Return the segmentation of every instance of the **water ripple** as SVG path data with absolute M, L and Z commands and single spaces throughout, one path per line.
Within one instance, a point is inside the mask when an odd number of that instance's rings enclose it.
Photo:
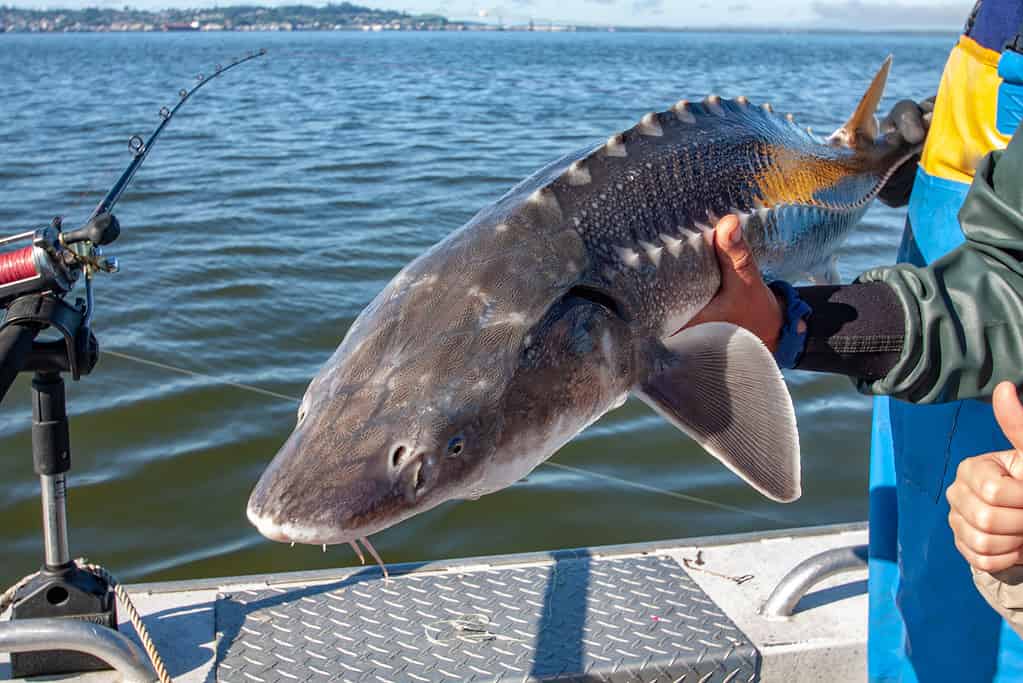
M 104 348 L 159 363 L 154 365 L 107 353 L 92 376 L 68 385 L 74 455 L 71 483 L 73 551 L 99 560 L 131 578 L 154 579 L 320 567 L 348 561 L 347 556 L 284 548 L 259 540 L 244 518 L 245 499 L 259 472 L 289 433 L 295 418 L 294 402 L 272 395 L 299 396 L 361 309 L 403 265 L 526 175 L 552 159 L 633 124 L 645 112 L 712 92 L 770 102 L 823 133 L 837 126 L 854 106 L 855 95 L 889 51 L 897 57 L 885 104 L 934 92 L 951 36 L 648 34 L 231 34 L 0 35 L 0 72 L 5 74 L 0 116 L 0 224 L 10 230 L 44 225 L 56 212 L 81 222 L 128 162 L 127 138 L 155 127 L 160 109 L 203 68 L 254 48 L 268 47 L 269 55 L 206 88 L 175 118 L 118 208 L 124 236 L 108 250 L 121 258 L 122 273 L 97 282 L 96 332 Z M 865 517 L 869 405 L 843 378 L 790 374 L 803 440 L 805 497 L 788 508 L 766 501 L 636 400 L 603 419 L 557 455 L 557 462 L 728 505 L 727 509 L 544 468 L 520 484 L 474 503 L 445 505 L 381 535 L 375 543 L 392 562 L 751 530 L 770 526 L 852 520 Z M 5 477 L 0 486 L 0 545 L 9 550 L 0 572 L 0 586 L 35 568 L 39 560 L 37 484 L 30 465 L 28 383 L 20 379 L 0 411 L 0 451 Z M 845 278 L 893 258 L 904 214 L 876 205 L 839 255 Z M 254 393 L 225 383 L 253 385 L 271 393 Z

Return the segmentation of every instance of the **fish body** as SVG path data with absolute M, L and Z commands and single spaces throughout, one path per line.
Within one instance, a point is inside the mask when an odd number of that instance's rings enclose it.
M 305 393 L 295 431 L 260 479 L 249 502 L 249 518 L 269 538 L 319 544 L 350 542 L 452 498 L 475 498 L 518 481 L 588 425 L 635 393 L 765 495 L 785 502 L 799 496 L 799 446 L 791 400 L 770 352 L 747 331 L 724 323 L 683 327 L 716 293 L 721 279 L 710 234 L 717 217 L 736 212 L 760 265 L 772 277 L 833 276 L 832 255 L 891 174 L 913 151 L 877 136 L 873 117 L 888 68 L 887 61 L 850 121 L 826 142 L 764 106 L 713 97 L 644 116 L 637 126 L 547 165 L 407 266 L 368 305 Z

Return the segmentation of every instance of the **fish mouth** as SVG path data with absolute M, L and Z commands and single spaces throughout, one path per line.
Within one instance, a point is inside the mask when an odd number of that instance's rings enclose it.
M 261 535 L 270 540 L 283 543 L 318 545 L 330 545 L 344 543 L 363 535 L 359 530 L 348 529 L 328 522 L 320 523 L 313 521 L 301 522 L 287 514 L 283 515 L 272 507 L 268 510 L 260 504 L 258 496 L 254 493 L 247 505 L 246 514 L 249 521 Z
M 285 522 L 281 523 L 275 522 L 272 516 L 260 514 L 251 503 L 247 508 L 247 516 L 249 521 L 264 537 L 277 542 L 317 545 L 337 543 L 344 541 L 333 540 L 332 536 L 337 536 L 336 531 Z
M 339 541 L 330 537 L 331 532 L 309 527 L 304 527 L 290 523 L 279 524 L 268 517 L 260 515 L 250 504 L 247 509 L 247 515 L 249 520 L 263 536 L 271 540 L 294 544 L 299 543 L 311 545 L 322 545 L 325 552 L 327 545 L 346 543 L 354 550 L 361 563 L 365 566 L 366 560 L 362 548 L 369 552 L 372 558 L 379 567 L 385 579 L 389 577 L 388 569 L 377 550 L 370 542 L 367 535 L 350 537 Z
M 318 546 L 348 544 L 376 533 L 402 520 L 407 515 L 403 515 L 394 520 L 388 518 L 372 520 L 367 524 L 340 523 L 329 518 L 305 520 L 277 510 L 272 506 L 268 509 L 264 508 L 255 492 L 250 499 L 246 509 L 247 518 L 260 534 L 270 540 L 283 543 L 314 545 Z

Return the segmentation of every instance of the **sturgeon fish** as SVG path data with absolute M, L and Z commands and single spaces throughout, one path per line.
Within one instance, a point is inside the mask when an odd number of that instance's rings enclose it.
M 720 275 L 710 234 L 716 216 L 737 213 L 760 266 L 771 277 L 834 276 L 832 254 L 897 167 L 918 150 L 879 134 L 875 114 L 890 67 L 888 57 L 848 122 L 825 141 L 765 106 L 711 96 L 700 102 L 681 101 L 667 111 L 648 114 L 634 127 L 544 167 L 401 270 L 356 319 L 336 351 L 310 384 L 299 407 L 297 426 L 257 483 L 247 507 L 249 520 L 270 539 L 313 544 L 352 543 L 450 499 L 474 499 L 517 482 L 594 421 L 635 394 L 758 491 L 776 501 L 791 501 L 801 495 L 799 441 L 791 397 L 770 351 L 750 332 L 722 322 L 685 327 L 719 289 Z

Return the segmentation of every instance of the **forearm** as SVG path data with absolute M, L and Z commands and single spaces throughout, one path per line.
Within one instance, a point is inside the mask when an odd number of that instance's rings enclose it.
M 860 278 L 867 281 L 847 286 L 798 287 L 799 296 L 811 306 L 804 351 L 794 368 L 850 375 L 864 393 L 891 396 L 919 404 L 989 396 L 999 382 L 1008 380 L 1018 385 L 1023 379 L 1023 272 L 967 244 L 926 269 L 904 265 L 870 271 Z
M 717 295 L 689 324 L 723 321 L 746 327 L 765 342 L 783 367 L 839 373 L 854 377 L 861 391 L 925 403 L 989 396 L 1001 380 L 1023 385 L 1023 171 L 1023 136 L 1015 136 L 1005 152 L 996 152 L 983 159 L 958 217 L 966 243 L 925 268 L 905 264 L 868 271 L 850 286 L 801 288 L 797 298 L 789 285 L 764 285 L 745 238 L 735 239 L 741 226 L 733 216 L 724 218 L 715 229 L 715 248 L 723 282 Z M 808 317 L 803 308 L 804 301 L 814 308 Z
M 795 369 L 836 373 L 846 375 L 861 381 L 874 381 L 885 377 L 897 363 L 903 350 L 905 337 L 905 311 L 894 290 L 884 283 L 867 283 L 842 286 L 814 286 L 797 288 L 798 295 L 811 306 L 812 314 L 806 319 L 807 332 L 804 350 L 795 365 Z
M 999 613 L 1019 635 L 1023 636 L 1023 572 L 1023 566 L 1018 565 L 994 574 L 971 567 L 974 582 L 978 590 L 995 611 Z
M 797 364 L 798 368 L 842 373 L 854 377 L 861 391 L 923 403 L 989 396 L 1000 381 L 1023 382 L 1023 158 L 1023 137 L 1016 136 L 1005 151 L 991 154 L 982 161 L 959 216 L 966 243 L 925 268 L 905 264 L 868 271 L 859 277 L 859 284 L 836 288 L 822 287 L 801 288 L 800 294 L 812 307 L 804 356 Z
M 976 176 L 958 217 L 966 240 L 965 244 L 923 269 L 904 265 L 870 271 L 861 276 L 861 281 L 883 282 L 892 287 L 906 313 L 905 345 L 899 360 L 884 378 L 859 383 L 863 392 L 887 394 L 915 402 L 934 402 L 989 396 L 999 382 L 1008 380 L 1019 386 L 1023 375 L 1023 230 L 1023 138 L 1016 136 L 1004 152 L 991 154 L 978 165 Z
M 990 396 L 998 382 L 1008 380 L 1018 385 L 1023 377 L 1023 275 L 1004 261 L 967 244 L 925 269 L 902 265 L 868 272 L 861 279 L 884 283 L 892 289 L 905 313 L 905 339 L 899 359 L 882 378 L 860 378 L 859 388 L 866 393 L 888 395 L 918 403 L 929 403 Z

